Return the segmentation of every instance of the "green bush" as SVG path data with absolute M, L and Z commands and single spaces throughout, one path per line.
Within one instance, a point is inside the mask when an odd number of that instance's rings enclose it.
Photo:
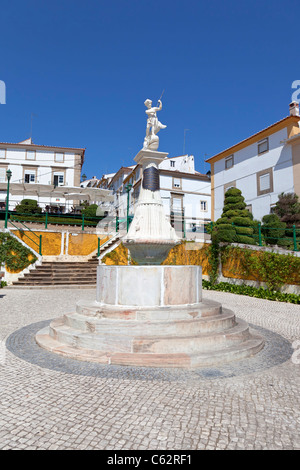
M 236 216 L 232 218 L 232 221 L 234 225 L 239 226 L 251 227 L 252 233 L 253 231 L 253 220 L 248 216 Z
M 300 227 L 300 207 L 299 196 L 295 193 L 282 193 L 278 196 L 278 200 L 275 206 L 274 211 L 279 217 L 282 222 L 285 222 L 288 227 L 292 227 L 294 225 Z
M 224 204 L 225 206 L 229 204 L 231 204 L 229 205 L 239 203 L 241 202 L 240 197 L 237 193 L 235 196 L 233 196 L 227 195 L 226 199 Z M 226 194 L 228 194 L 227 192 Z
M 78 218 L 58 216 L 53 216 L 49 215 L 47 221 L 48 219 L 48 224 L 76 225 L 82 225 L 82 218 Z M 29 215 L 27 216 L 11 215 L 11 220 L 14 221 L 32 222 L 41 223 L 45 224 L 45 219 L 46 221 L 45 215 Z M 92 217 L 90 221 L 89 218 L 85 217 L 84 222 L 84 226 L 96 226 L 101 217 L 97 217 L 94 221 Z
M 216 226 L 212 233 L 212 237 L 222 241 L 223 242 L 233 243 L 236 242 L 236 231 L 234 227 L 230 224 L 223 223 Z
M 33 252 L 24 246 L 17 240 L 8 233 L 0 233 L 0 264 L 5 264 L 8 269 L 12 271 L 20 271 L 24 269 L 35 262 L 37 259 Z M 30 254 L 31 256 L 31 260 L 27 259 Z
M 221 217 L 216 221 L 212 235 L 212 239 L 214 238 L 219 242 L 235 243 L 234 242 L 240 243 L 256 244 L 256 239 L 254 235 L 253 216 L 246 208 L 246 204 L 240 190 L 236 188 L 230 188 L 225 194 L 223 211 Z
M 300 304 L 300 295 L 296 294 L 288 293 L 283 293 L 276 291 L 259 287 L 261 288 L 256 288 L 252 286 L 242 285 L 235 285 L 230 283 L 224 282 L 214 284 L 209 281 L 203 280 L 202 285 L 203 289 L 212 290 L 227 292 L 254 297 L 261 298 L 274 301 L 287 302 L 289 303 Z
M 237 233 L 236 235 L 236 239 L 237 243 L 246 244 L 254 245 L 253 244 L 253 237 L 245 235 L 241 235 Z
M 16 205 L 16 212 L 18 212 L 24 214 L 38 214 L 42 212 L 42 210 L 38 205 L 37 201 L 36 200 L 28 199 L 24 199 L 19 203 L 21 204 Z
M 242 202 L 236 202 L 229 205 L 224 205 L 223 212 L 224 213 L 225 213 L 229 210 L 244 210 L 245 206 L 246 205 Z
M 240 226 L 242 227 L 236 227 L 236 233 L 239 235 L 249 235 L 251 237 L 253 233 L 253 231 L 252 227 L 244 226 Z
M 98 205 L 96 204 L 92 204 L 90 205 L 85 207 L 85 209 L 81 212 L 83 213 L 85 217 L 96 217 L 96 213 L 98 208 Z
M 280 244 L 282 246 L 284 245 L 283 240 L 279 240 L 285 236 L 286 223 L 282 222 L 279 217 L 275 214 L 267 214 L 262 219 L 262 225 L 261 229 L 265 239 L 265 242 L 270 245 L 276 245 Z

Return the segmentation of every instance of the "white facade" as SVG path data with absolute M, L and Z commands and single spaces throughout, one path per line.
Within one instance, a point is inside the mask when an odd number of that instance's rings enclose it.
M 80 187 L 80 177 L 84 156 L 85 149 L 76 149 L 56 147 L 41 146 L 33 144 L 30 138 L 28 140 L 16 144 L 8 143 L 0 143 L 0 200 L 1 206 L 5 205 L 7 178 L 6 171 L 10 170 L 12 174 L 10 182 L 10 187 L 15 189 L 10 195 L 9 202 L 9 210 L 13 210 L 18 203 L 24 198 L 28 198 L 37 200 L 40 207 L 45 210 L 46 205 L 60 206 L 65 209 L 74 201 L 60 197 L 51 197 L 51 190 L 58 186 L 73 187 L 75 186 Z M 34 195 L 37 185 L 44 188 L 44 194 Z M 48 185 L 49 191 L 46 190 Z
M 160 168 L 161 169 L 174 171 L 178 171 L 186 173 L 195 173 L 195 167 L 194 156 L 192 155 L 184 155 L 182 156 L 175 157 L 171 158 L 168 158 L 162 162 L 161 161 Z
M 248 208 L 252 213 L 255 219 L 261 220 L 264 215 L 269 214 L 276 203 L 280 193 L 297 192 L 295 173 L 295 148 L 291 143 L 291 137 L 299 132 L 299 119 L 295 115 L 283 120 L 208 160 L 211 164 L 212 186 L 212 196 L 214 203 L 212 219 L 216 220 L 222 215 L 224 200 L 224 193 L 231 187 L 235 187 L 241 190 Z

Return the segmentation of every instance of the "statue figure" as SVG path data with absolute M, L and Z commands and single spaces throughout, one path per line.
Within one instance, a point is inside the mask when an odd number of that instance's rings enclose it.
M 158 100 L 158 107 L 152 107 L 152 101 L 148 98 L 144 103 L 147 108 L 146 112 L 147 116 L 146 136 L 145 136 L 143 148 L 146 149 L 148 148 L 153 150 L 157 150 L 159 142 L 159 138 L 156 134 L 162 129 L 166 128 L 167 126 L 162 124 L 158 119 L 156 113 L 162 109 L 162 104 L 161 100 Z

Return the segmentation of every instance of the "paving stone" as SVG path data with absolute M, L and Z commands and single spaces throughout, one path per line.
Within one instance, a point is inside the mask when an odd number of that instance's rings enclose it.
M 0 290 L 0 341 L 5 342 L 5 356 L 0 365 L 0 449 L 52 450 L 95 449 L 127 450 L 158 449 L 188 450 L 213 449 L 274 449 L 299 450 L 300 398 L 300 365 L 292 362 L 293 349 L 290 343 L 300 338 L 300 306 L 205 290 L 202 296 L 222 303 L 224 307 L 233 310 L 237 316 L 248 322 L 253 330 L 264 336 L 267 346 L 255 357 L 218 367 L 191 370 L 105 366 L 69 360 L 40 349 L 34 339 L 35 333 L 53 319 L 73 310 L 77 300 L 94 299 L 94 289 L 16 290 L 4 289 Z

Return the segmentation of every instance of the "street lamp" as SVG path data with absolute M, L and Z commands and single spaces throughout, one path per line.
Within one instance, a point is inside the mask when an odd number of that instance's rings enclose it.
M 8 218 L 9 199 L 9 187 L 10 181 L 12 174 L 11 170 L 7 170 L 6 174 L 7 176 L 7 190 L 6 205 L 5 222 L 5 228 L 7 228 Z
M 127 191 L 127 231 L 128 233 L 129 225 L 129 197 L 130 191 L 132 187 L 132 183 L 131 185 L 130 183 L 125 186 L 125 190 Z

